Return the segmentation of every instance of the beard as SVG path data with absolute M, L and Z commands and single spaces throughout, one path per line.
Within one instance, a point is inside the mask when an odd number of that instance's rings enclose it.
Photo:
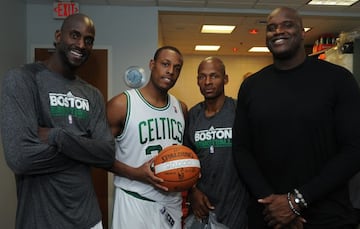
M 297 38 L 297 39 L 291 42 L 286 49 L 277 51 L 277 50 L 273 48 L 271 44 L 267 43 L 267 46 L 273 56 L 273 58 L 281 60 L 289 59 L 297 55 L 298 52 L 302 47 L 303 49 L 301 40 L 297 40 L 300 38 Z
M 66 45 L 65 43 L 61 42 L 56 45 L 56 46 L 58 50 L 60 57 L 63 63 L 71 69 L 76 69 L 86 62 L 88 60 L 89 56 L 87 52 L 83 51 L 81 51 L 77 48 L 73 46 Z M 72 57 L 71 50 L 77 50 L 77 52 L 81 52 L 82 53 L 82 57 L 77 59 L 73 58 Z

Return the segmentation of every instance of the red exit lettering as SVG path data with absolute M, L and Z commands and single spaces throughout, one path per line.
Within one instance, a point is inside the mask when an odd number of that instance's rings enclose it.
M 74 2 L 54 2 L 53 5 L 53 12 L 54 18 L 60 19 L 68 17 L 68 16 L 79 12 L 79 7 L 78 3 Z

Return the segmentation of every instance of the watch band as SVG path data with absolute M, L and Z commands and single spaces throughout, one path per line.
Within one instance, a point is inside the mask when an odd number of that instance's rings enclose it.
M 308 205 L 303 196 L 297 189 L 294 189 L 294 194 L 293 192 L 294 198 L 294 202 L 302 208 L 306 208 Z

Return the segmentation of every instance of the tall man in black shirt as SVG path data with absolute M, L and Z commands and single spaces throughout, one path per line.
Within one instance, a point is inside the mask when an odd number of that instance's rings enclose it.
M 339 66 L 307 56 L 304 49 L 304 31 L 301 18 L 293 8 L 281 7 L 272 11 L 267 20 L 266 37 L 266 44 L 273 56 L 273 63 L 246 79 L 239 90 L 236 114 L 233 130 L 233 152 L 238 170 L 248 187 L 252 198 L 248 211 L 249 217 L 249 229 L 273 228 L 342 229 L 356 227 L 356 218 L 349 198 L 348 181 L 360 168 L 360 92 L 357 82 L 349 71 Z

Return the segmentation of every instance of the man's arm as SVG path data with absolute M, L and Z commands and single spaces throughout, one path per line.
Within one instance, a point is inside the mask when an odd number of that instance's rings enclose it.
M 322 198 L 330 192 L 334 191 L 337 187 L 346 185 L 350 178 L 358 172 L 360 168 L 360 164 L 358 163 L 360 160 L 360 92 L 358 84 L 353 76 L 347 71 L 341 71 L 341 73 L 335 70 L 333 74 L 341 75 L 344 77 L 336 77 L 337 80 L 334 84 L 334 88 L 335 92 L 334 97 L 334 106 L 333 110 L 334 114 L 333 124 L 335 136 L 337 154 L 332 156 L 316 177 L 301 187 L 296 187 L 304 196 L 309 205 L 313 202 Z
M 200 219 L 204 219 L 209 216 L 209 211 L 210 211 L 216 208 L 210 203 L 210 202 L 205 194 L 194 185 L 191 189 L 188 190 L 188 200 L 189 200 L 192 211 L 195 216 Z M 194 137 L 193 135 L 194 133 L 193 127 L 194 123 L 193 118 L 194 120 L 194 116 L 196 116 L 199 114 L 194 114 L 194 110 L 192 110 L 188 112 L 188 116 L 186 121 L 186 125 L 184 133 L 184 139 L 183 144 L 191 149 L 195 152 L 196 152 L 196 148 L 193 141 Z
M 75 162 L 63 154 L 61 154 L 56 146 L 42 143 L 38 136 L 38 118 L 39 114 L 37 108 L 38 97 L 35 84 L 30 72 L 28 72 L 23 69 L 13 69 L 5 74 L 2 84 L 1 111 L 1 130 L 3 146 L 6 160 L 9 167 L 13 170 L 15 174 L 25 174 L 27 175 L 51 173 L 64 170 L 74 165 Z
M 100 92 L 96 90 L 96 93 L 90 102 L 92 104 L 90 109 L 89 120 L 90 123 L 86 133 L 73 133 L 73 131 L 69 129 L 59 128 L 51 128 L 49 135 L 49 145 L 55 144 L 60 149 L 63 154 L 74 160 L 93 166 L 107 169 L 112 167 L 115 159 L 115 153 L 114 140 L 107 121 L 104 101 Z
M 115 160 L 112 167 L 108 170 L 119 176 L 126 177 L 132 180 L 137 180 L 142 182 L 151 184 L 156 187 L 163 190 L 167 191 L 167 188 L 161 185 L 162 179 L 155 176 L 153 170 L 152 172 L 151 167 L 153 160 L 144 163 L 144 164 L 137 168 L 132 167 L 118 160 Z M 110 127 L 112 135 L 115 137 L 121 134 L 123 130 L 126 118 L 127 112 L 127 99 L 125 94 L 119 94 L 110 100 L 107 104 L 107 117 Z
M 257 164 L 257 163 L 251 152 L 251 148 L 252 140 L 250 134 L 249 122 L 247 113 L 248 109 L 246 105 L 246 92 L 247 88 L 243 86 L 246 84 L 243 83 L 239 91 L 237 101 L 235 118 L 232 133 L 232 148 L 234 160 L 235 164 L 240 176 L 244 181 L 248 188 L 250 192 L 255 198 L 259 199 L 268 196 L 273 193 L 272 189 L 265 179 Z

